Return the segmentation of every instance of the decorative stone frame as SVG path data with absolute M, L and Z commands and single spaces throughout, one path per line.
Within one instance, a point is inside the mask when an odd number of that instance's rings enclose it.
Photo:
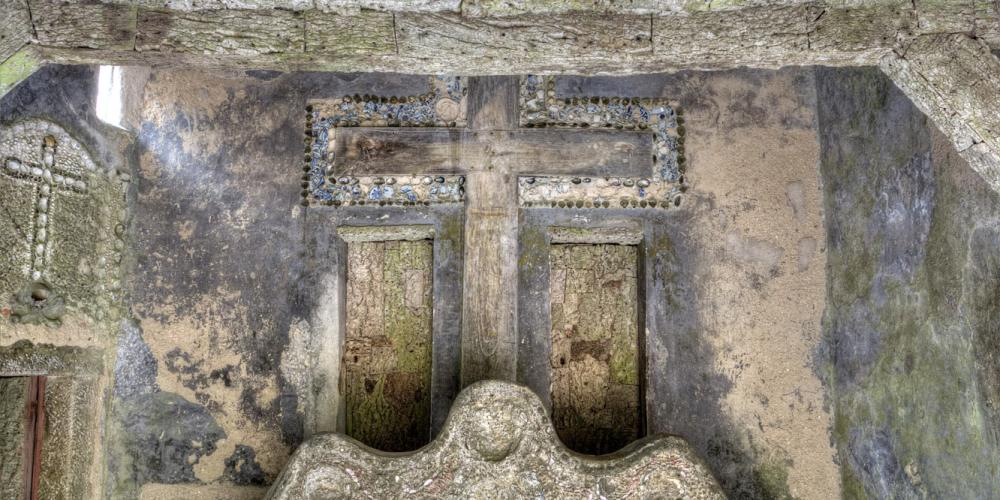
M 321 432 L 343 432 L 345 428 L 344 402 L 339 391 L 339 378 L 346 323 L 346 272 L 347 242 L 338 232 L 339 228 L 364 227 L 367 238 L 379 237 L 379 241 L 404 239 L 433 233 L 433 270 L 431 408 L 431 436 L 435 436 L 443 426 L 449 409 L 459 390 L 462 300 L 463 247 L 462 236 L 464 207 L 460 204 L 437 204 L 428 206 L 388 207 L 354 206 L 334 207 L 318 206 L 310 208 L 305 231 L 312 236 L 308 246 L 310 264 L 318 277 L 331 285 L 321 297 L 313 298 L 326 303 L 312 320 L 314 333 L 311 350 L 316 358 L 316 371 L 323 374 L 312 376 L 306 413 L 306 436 Z
M 664 351 L 651 348 L 655 344 L 661 345 L 675 342 L 671 319 L 672 312 L 659 299 L 674 278 L 669 267 L 661 264 L 672 255 L 671 227 L 678 224 L 676 212 L 659 210 L 627 209 L 578 209 L 522 208 L 519 243 L 519 330 L 521 340 L 518 353 L 518 379 L 539 394 L 546 408 L 551 409 L 549 356 L 551 352 L 548 248 L 554 243 L 612 243 L 635 244 L 639 249 L 638 275 L 640 348 L 640 375 L 643 435 L 666 430 L 649 428 L 655 402 L 673 400 L 666 375 L 672 369 L 661 360 L 648 358 L 647 353 Z
M 102 486 L 100 480 L 104 454 L 103 439 L 107 376 L 103 365 L 103 352 L 97 348 L 58 346 L 47 344 L 36 344 L 23 340 L 12 345 L 0 347 L 0 377 L 20 377 L 43 376 L 47 378 L 45 390 L 45 412 L 46 432 L 43 437 L 40 482 L 41 498 L 49 497 L 70 498 L 78 497 L 99 498 Z

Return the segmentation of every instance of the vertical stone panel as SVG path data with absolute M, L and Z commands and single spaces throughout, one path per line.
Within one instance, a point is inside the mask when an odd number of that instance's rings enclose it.
M 48 215 L 51 229 L 49 237 L 50 243 L 46 258 L 49 271 L 47 275 L 52 283 L 61 293 L 73 297 L 86 297 L 92 294 L 96 280 L 95 271 L 101 266 L 99 262 L 98 239 L 101 235 L 100 223 L 102 222 L 97 205 L 92 198 L 83 193 L 55 191 L 50 198 Z M 94 235 L 88 238 L 81 238 L 80 235 Z
M 25 480 L 24 476 L 26 417 L 27 389 L 28 377 L 1 377 L 0 382 L 0 497 L 14 499 L 22 498 L 24 493 Z
M 31 264 L 31 243 L 34 232 L 34 202 L 36 198 L 36 186 L 30 182 L 0 174 L 0 191 L 3 195 L 0 199 L 0 246 L 4 251 L 0 253 L 0 296 L 5 301 L 25 283 Z
M 427 443 L 430 436 L 430 392 L 432 347 L 432 242 L 428 240 L 404 241 L 353 242 L 348 244 L 347 290 L 347 317 L 342 378 L 342 386 L 346 407 L 346 433 L 369 446 L 386 451 L 413 450 Z
M 99 405 L 101 388 L 97 379 L 89 377 L 48 377 L 45 389 L 45 432 L 42 445 L 41 472 L 39 487 L 39 498 L 54 499 L 93 498 L 98 487 L 95 466 L 95 453 L 99 444 Z
M 637 277 L 638 255 L 636 246 L 605 244 L 596 245 L 556 244 L 550 250 L 550 293 L 552 349 L 551 354 L 552 378 L 552 412 L 555 428 L 565 444 L 576 451 L 599 454 L 615 451 L 642 435 L 640 407 L 640 367 Z

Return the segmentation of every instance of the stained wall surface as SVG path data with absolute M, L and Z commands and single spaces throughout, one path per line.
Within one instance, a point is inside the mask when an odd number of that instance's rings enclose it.
M 833 435 L 839 451 L 845 496 L 853 498 L 988 498 L 998 492 L 1000 455 L 998 332 L 997 296 L 1000 289 L 1000 199 L 955 151 L 949 142 L 889 80 L 873 69 L 819 70 L 817 75 L 828 254 L 827 304 L 819 369 L 825 372 L 836 414 Z
M 655 244 L 643 249 L 645 271 L 665 278 L 646 292 L 646 306 L 664 320 L 646 340 L 645 424 L 649 433 L 672 432 L 688 439 L 733 498 L 826 498 L 863 495 L 975 496 L 990 490 L 996 456 L 997 358 L 994 317 L 996 199 L 914 108 L 875 71 L 805 70 L 697 72 L 624 78 L 559 78 L 559 95 L 669 97 L 683 108 L 687 188 L 680 207 L 651 216 Z M 259 498 L 304 437 L 319 428 L 317 387 L 336 386 L 340 367 L 319 355 L 332 325 L 316 320 L 337 307 L 333 263 L 314 258 L 339 223 L 372 223 L 377 217 L 336 215 L 300 206 L 306 100 L 352 94 L 409 95 L 426 91 L 425 77 L 392 75 L 233 73 L 157 70 L 144 83 L 127 232 L 126 322 L 109 326 L 81 316 L 58 327 L 0 325 L 6 362 L 16 340 L 58 341 L 77 350 L 59 351 L 50 358 L 84 365 L 100 359 L 86 392 L 110 396 L 100 438 L 107 452 L 106 490 L 123 497 Z M 105 164 L 131 170 L 127 153 L 92 116 L 90 88 L 71 90 L 95 76 L 90 68 L 50 68 L 38 73 L 0 101 L 2 120 L 41 116 L 61 122 Z M 461 282 L 461 210 L 428 206 L 408 214 L 392 212 L 394 224 L 437 223 L 433 285 L 450 299 L 434 305 L 435 331 L 457 332 Z M 456 353 L 434 347 L 434 360 L 445 359 L 432 381 L 432 427 L 438 427 L 457 387 Z M 521 211 L 525 228 L 551 220 L 544 208 Z M 565 222 L 587 225 L 600 211 L 562 214 Z M 548 323 L 537 334 L 552 335 Z
M 342 381 L 345 404 L 345 433 L 371 447 L 386 451 L 412 451 L 428 443 L 431 435 L 430 405 L 432 357 L 432 242 L 428 240 L 402 241 L 352 242 L 348 244 L 346 327 Z

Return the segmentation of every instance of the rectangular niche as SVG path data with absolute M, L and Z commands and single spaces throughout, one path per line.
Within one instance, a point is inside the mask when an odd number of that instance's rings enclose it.
M 347 243 L 346 323 L 341 378 L 341 386 L 345 407 L 345 433 L 369 446 L 384 451 L 405 451 L 417 449 L 430 441 L 431 425 L 433 229 L 429 226 L 392 226 L 388 227 L 341 227 L 337 232 Z
M 580 453 L 601 454 L 615 451 L 644 435 L 642 395 L 643 353 L 641 347 L 641 289 L 640 248 L 634 235 L 616 231 L 591 233 L 585 230 L 551 230 L 550 260 L 551 376 L 552 419 L 557 432 L 567 446 Z

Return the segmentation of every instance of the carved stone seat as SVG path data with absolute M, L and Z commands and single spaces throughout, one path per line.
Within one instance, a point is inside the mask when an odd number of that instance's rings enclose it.
M 487 381 L 470 385 L 457 398 L 442 432 L 433 442 L 417 451 L 409 453 L 383 453 L 369 448 L 346 436 L 329 434 L 315 436 L 299 448 L 270 491 L 269 498 L 274 500 L 361 497 L 393 498 L 404 497 L 501 498 L 724 498 L 716 480 L 686 442 L 680 437 L 661 435 L 637 441 L 619 452 L 597 457 L 580 455 L 569 450 L 560 442 L 538 397 L 527 388 L 507 382 Z

